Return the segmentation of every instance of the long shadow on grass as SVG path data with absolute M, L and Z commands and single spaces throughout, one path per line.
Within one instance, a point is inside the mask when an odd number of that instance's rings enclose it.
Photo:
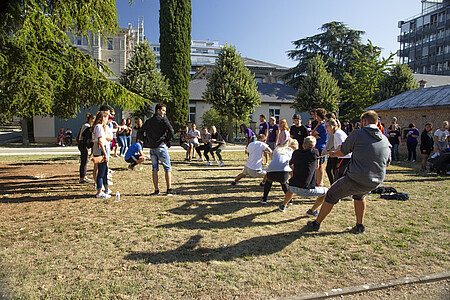
M 48 202 L 52 201 L 69 200 L 86 199 L 94 196 L 92 196 L 84 194 L 82 195 L 61 195 L 51 196 L 31 197 L 9 198 L 2 198 L 0 199 L 0 203 L 19 203 L 38 202 Z
M 238 258 L 243 258 L 255 256 L 267 255 L 277 253 L 298 239 L 303 238 L 316 237 L 341 234 L 346 232 L 326 232 L 314 233 L 308 232 L 306 226 L 298 231 L 296 231 L 265 236 L 255 237 L 238 243 L 234 245 L 215 248 L 209 248 L 197 247 L 202 237 L 201 235 L 192 236 L 185 244 L 173 250 L 158 252 L 136 252 L 123 257 L 128 260 L 138 260 L 146 263 L 159 264 L 164 264 L 178 262 L 193 262 L 216 261 L 229 261 Z

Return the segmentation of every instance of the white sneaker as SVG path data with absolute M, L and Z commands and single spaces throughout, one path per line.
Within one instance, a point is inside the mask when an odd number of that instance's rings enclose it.
M 85 180 L 85 181 L 90 182 L 92 182 L 94 180 L 86 177 Z
M 107 177 L 108 179 L 112 179 L 112 175 L 110 174 L 108 174 Z
M 110 174 L 115 173 L 115 171 L 111 169 L 108 169 L 108 171 Z
M 199 161 L 202 161 L 203 163 L 204 159 L 202 156 L 201 158 L 196 159 Z
M 213 164 L 217 164 L 218 162 L 219 161 L 215 160 L 211 163 Z
M 225 165 L 222 161 L 219 165 L 219 167 L 221 167 L 225 166 Z
M 210 164 L 212 163 L 208 161 L 205 165 L 208 166 L 212 165 Z
M 105 191 L 105 195 L 106 194 L 110 195 L 112 192 L 109 188 Z
M 108 180 L 108 186 L 112 186 L 113 184 L 114 183 L 110 180 Z
M 100 192 L 102 193 L 96 194 L 96 198 L 111 198 L 111 195 L 103 193 L 104 192 Z

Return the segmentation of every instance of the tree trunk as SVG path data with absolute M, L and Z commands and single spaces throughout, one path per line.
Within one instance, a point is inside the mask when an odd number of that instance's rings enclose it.
M 229 142 L 233 142 L 233 119 L 231 115 L 228 115 L 228 130 L 227 141 Z
M 23 117 L 21 122 L 22 132 L 22 143 L 27 146 L 29 145 L 28 127 L 28 118 L 24 117 Z

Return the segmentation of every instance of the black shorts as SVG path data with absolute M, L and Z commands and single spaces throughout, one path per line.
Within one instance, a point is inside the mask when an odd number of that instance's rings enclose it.
M 132 155 L 129 159 L 124 160 L 129 163 L 136 162 L 138 159 L 139 161 L 140 156 L 138 155 L 134 155 L 136 154 Z
M 421 154 L 430 155 L 432 153 L 433 149 L 421 149 Z

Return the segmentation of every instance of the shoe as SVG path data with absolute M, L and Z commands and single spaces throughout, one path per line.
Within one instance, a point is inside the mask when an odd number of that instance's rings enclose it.
M 78 184 L 83 184 L 88 182 L 86 180 L 82 180 L 78 182 L 80 183 Z
M 191 158 L 189 158 L 188 161 L 191 162 Z
M 204 162 L 204 158 L 202 157 L 197 160 Z
M 412 162 L 416 162 L 416 160 L 412 160 Z
M 231 185 L 235 186 L 233 185 L 237 185 L 237 182 L 236 181 L 232 181 L 231 184 Z
M 112 186 L 114 183 L 110 180 L 108 180 L 108 186 Z
M 262 204 L 267 204 L 267 200 L 263 198 L 262 198 L 260 202 Z
M 221 167 L 225 166 L 225 165 L 222 161 L 219 165 L 219 167 Z
M 306 213 L 308 215 L 312 216 L 317 217 L 319 213 L 319 211 L 317 210 L 312 211 L 310 208 Z
M 205 165 L 208 166 L 212 165 L 210 164 L 212 163 L 208 161 Z
M 107 177 L 107 179 L 112 179 L 112 175 L 110 174 L 108 174 Z
M 154 190 L 156 191 L 152 194 L 150 194 L 156 196 L 160 195 L 160 191 L 158 190 Z
M 294 204 L 293 200 L 290 200 L 288 203 L 288 205 L 293 205 Z
M 211 163 L 213 164 L 217 164 L 218 162 L 219 161 L 215 160 Z
M 87 182 L 91 182 L 94 180 L 86 177 L 85 180 Z
M 136 169 L 131 165 L 131 162 L 128 166 L 128 170 L 129 169 L 133 171 Z
M 108 198 L 111 198 L 111 195 L 107 194 L 103 192 L 102 192 L 98 194 L 96 194 L 96 198 L 106 198 L 104 199 Z
M 177 193 L 172 189 L 168 189 L 166 193 L 166 195 L 170 196 L 171 195 L 176 195 Z
M 114 156 L 115 157 L 119 157 L 116 153 Z
M 111 174 L 115 173 L 115 171 L 111 169 L 108 169 L 108 172 Z
M 112 192 L 109 188 L 105 191 L 105 195 L 106 194 L 110 195 Z
M 285 212 L 286 208 L 286 206 L 282 205 L 280 205 L 278 210 L 282 212 Z
M 354 234 L 358 234 L 365 233 L 365 226 L 362 224 L 356 224 L 349 232 Z
M 320 227 L 320 224 L 315 220 L 313 221 L 308 221 L 307 224 L 307 228 L 312 231 L 319 231 Z
M 261 182 L 259 185 L 263 187 L 265 184 L 264 182 Z

